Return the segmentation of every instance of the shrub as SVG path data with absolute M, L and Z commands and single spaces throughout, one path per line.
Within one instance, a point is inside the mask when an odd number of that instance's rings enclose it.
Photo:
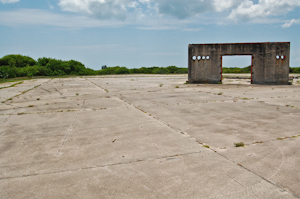
M 108 67 L 104 69 L 98 71 L 99 76 L 100 75 L 103 75 L 114 74 L 114 71 L 118 68 L 120 67 L 118 66 L 116 67 Z
M 152 72 L 152 74 L 167 74 L 170 72 L 165 68 L 155 68 Z
M 128 69 L 125 67 L 121 67 L 117 68 L 114 72 L 114 74 L 129 74 L 130 73 L 129 69 Z
M 16 71 L 16 67 L 6 66 L 1 66 L 0 69 L 0 78 L 3 79 L 9 78 L 13 78 L 17 77 Z
M 169 72 L 170 73 L 175 73 L 176 70 L 177 72 L 178 68 L 175 66 L 169 66 L 166 68 Z
M 300 67 L 296 68 L 291 68 L 290 66 L 290 73 L 300 73 Z
M 152 71 L 157 68 L 159 67 L 151 67 L 149 68 L 143 67 L 140 69 L 140 73 L 147 74 L 152 74 Z
M 97 75 L 97 72 L 92 69 L 88 68 L 84 68 L 84 69 L 78 72 L 77 74 L 80 75 Z
M 187 74 L 188 72 L 188 68 L 180 68 L 174 72 L 176 73 L 174 74 Z
M 235 67 L 233 68 L 229 68 L 223 67 L 222 70 L 223 73 L 251 73 L 251 66 L 248 66 L 244 68 L 239 68 Z
M 28 56 L 24 56 L 17 54 L 19 55 L 7 55 L 1 58 L 0 61 L 0 66 L 9 65 L 9 66 L 20 67 L 26 67 L 27 65 L 32 66 L 34 66 L 36 63 L 36 61 L 32 58 Z
M 132 69 L 129 69 L 130 73 L 136 74 L 140 74 L 141 73 L 141 69 L 137 69 L 136 68 Z

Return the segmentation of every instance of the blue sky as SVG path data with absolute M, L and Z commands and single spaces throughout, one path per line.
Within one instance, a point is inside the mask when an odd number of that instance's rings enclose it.
M 35 59 L 42 57 L 50 57 L 65 60 L 73 59 L 82 62 L 87 67 L 94 69 L 100 69 L 102 65 L 115 66 L 124 66 L 132 68 L 175 65 L 179 67 L 187 67 L 188 44 L 197 43 L 273 42 L 291 42 L 291 53 L 290 66 L 300 68 L 300 0 L 0 0 L 0 57 L 10 54 L 18 54 L 27 55 Z M 222 66 L 231 66 L 244 67 L 250 64 L 249 57 L 230 58 L 226 57 Z

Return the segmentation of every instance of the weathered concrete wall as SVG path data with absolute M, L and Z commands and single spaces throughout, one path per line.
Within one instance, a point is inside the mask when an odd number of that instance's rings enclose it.
M 218 83 L 222 82 L 222 56 L 229 55 L 252 55 L 252 84 L 288 84 L 289 77 L 290 42 L 275 42 L 273 43 L 236 43 L 214 44 L 189 44 L 189 57 L 188 64 L 189 70 L 188 79 L 188 83 Z

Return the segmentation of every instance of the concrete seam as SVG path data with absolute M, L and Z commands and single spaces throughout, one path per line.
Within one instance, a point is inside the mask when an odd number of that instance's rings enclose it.
M 223 155 L 217 152 L 216 150 L 208 148 L 219 155 L 224 158 L 239 166 L 255 175 L 259 177 L 263 180 L 273 185 L 274 186 L 278 187 L 279 189 L 283 190 L 288 193 L 296 197 L 299 197 L 281 187 L 278 185 L 259 175 L 247 168 L 239 164 Z M 141 109 L 136 107 L 132 104 L 129 105 L 131 105 L 135 108 L 143 112 L 149 116 L 155 119 L 163 124 L 168 126 L 170 128 L 176 131 L 180 131 L 180 133 L 184 135 L 190 139 L 191 140 L 195 141 L 199 144 L 203 146 L 204 146 L 204 144 L 199 142 L 196 138 L 194 138 L 187 133 L 182 131 L 177 127 L 170 125 L 167 123 L 151 115 L 150 115 Z M 121 100 L 125 102 L 123 103 L 128 103 L 123 99 L 119 98 Z
M 237 162 L 234 161 L 221 154 L 216 151 L 215 152 L 212 148 L 211 150 L 212 150 L 217 154 L 222 157 L 231 162 L 237 165 L 251 173 L 257 176 L 268 183 L 271 184 L 276 187 L 284 191 L 285 192 L 286 192 L 297 198 L 299 197 L 297 196 L 291 192 L 289 191 L 288 191 L 275 183 L 258 174 L 254 172 L 242 165 L 237 163 Z
M 70 126 L 67 131 L 67 132 L 64 137 L 61 145 L 60 146 L 58 150 L 57 156 L 59 156 L 63 153 L 61 151 L 71 131 L 72 133 L 73 129 L 73 128 L 75 124 L 78 119 L 80 113 L 81 113 L 85 103 L 85 99 L 84 98 L 83 103 L 81 107 L 81 110 L 78 112 L 77 113 L 75 119 Z
M 180 154 L 172 155 L 167 156 L 142 159 L 138 159 L 134 161 L 121 162 L 109 164 L 101 165 L 97 165 L 88 167 L 73 169 L 57 171 L 58 172 L 52 172 L 36 174 L 24 175 L 13 177 L 5 177 L 0 178 L 0 181 L 5 180 L 11 179 L 15 179 L 29 177 L 44 175 L 55 174 L 70 172 L 82 170 L 86 170 L 91 169 L 100 168 L 114 166 L 123 165 L 132 164 L 140 162 L 144 162 L 152 160 L 157 160 L 171 158 L 181 156 L 196 154 L 204 153 L 204 151 L 200 151 L 196 152 L 192 152 Z

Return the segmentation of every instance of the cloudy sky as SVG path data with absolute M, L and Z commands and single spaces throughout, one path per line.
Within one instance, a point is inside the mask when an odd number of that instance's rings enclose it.
M 114 66 L 118 65 L 132 68 L 175 65 L 179 67 L 187 67 L 188 44 L 197 43 L 273 42 L 291 41 L 291 55 L 290 66 L 295 67 L 300 67 L 300 0 L 0 0 L 0 57 L 9 54 L 19 54 L 31 56 L 35 59 L 42 57 L 50 57 L 65 60 L 75 59 L 82 62 L 87 67 L 99 70 L 102 65 Z M 250 57 L 225 57 L 224 62 L 225 66 L 246 66 L 250 64 Z

